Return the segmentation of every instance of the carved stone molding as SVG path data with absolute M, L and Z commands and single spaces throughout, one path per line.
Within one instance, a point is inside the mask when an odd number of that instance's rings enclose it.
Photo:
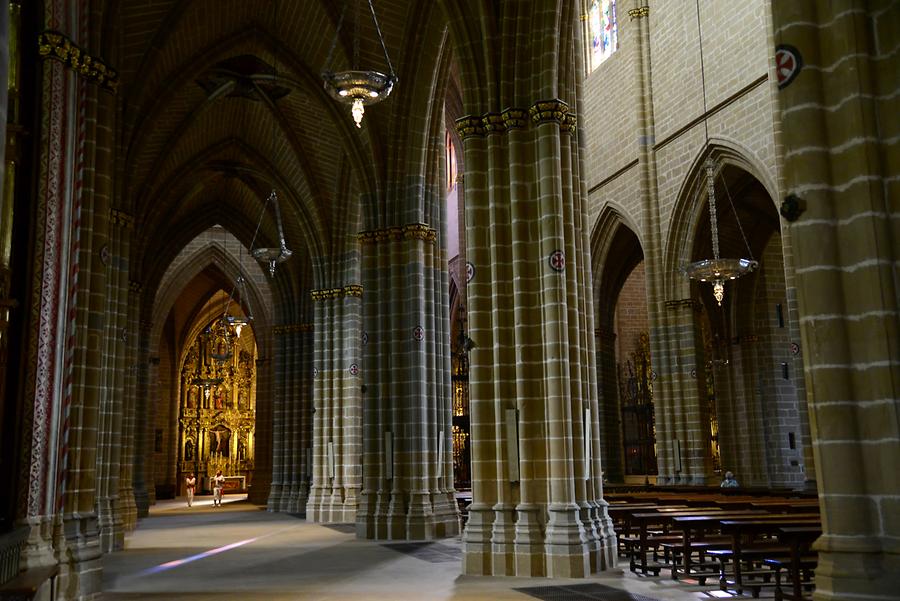
M 692 298 L 684 298 L 686 299 L 681 299 L 665 301 L 664 305 L 668 309 L 688 308 L 696 310 L 700 310 L 700 305 L 697 301 Z
M 38 34 L 38 53 L 40 58 L 57 60 L 71 68 L 80 75 L 110 92 L 115 93 L 118 85 L 118 73 L 99 58 L 92 56 L 73 42 L 65 35 L 56 31 L 48 30 Z
M 640 18 L 649 16 L 650 11 L 649 6 L 644 6 L 642 7 L 634 8 L 629 10 L 628 14 L 631 19 Z
M 362 297 L 363 289 L 362 285 L 348 285 L 348 286 L 325 289 L 310 290 L 310 297 L 315 301 L 341 298 L 344 297 Z
M 127 229 L 133 229 L 135 221 L 133 216 L 123 211 L 115 209 L 110 209 L 110 213 L 109 218 L 111 223 Z
M 528 112 L 526 109 L 514 108 L 508 108 L 501 113 L 501 115 L 507 130 L 518 129 L 523 129 L 527 127 L 528 123 Z
M 402 226 L 396 226 L 375 230 L 363 231 L 358 234 L 358 240 L 363 244 L 371 244 L 388 241 L 396 241 L 404 239 L 417 239 L 432 243 L 436 241 L 437 235 L 435 230 L 426 224 L 420 223 L 415 223 Z
M 472 115 L 462 117 L 456 120 L 456 129 L 462 139 L 464 140 L 469 137 L 476 136 L 484 136 L 485 132 L 481 117 Z
M 277 335 L 282 335 L 288 333 L 310 333 L 314 331 L 314 327 L 312 323 L 303 323 L 299 324 L 289 324 L 274 326 L 273 329 L 273 333 Z
M 538 101 L 529 108 L 529 113 L 532 123 L 539 125 L 544 123 L 553 122 L 558 123 L 562 128 L 566 120 L 565 115 L 569 112 L 569 107 L 567 103 L 559 99 L 552 99 Z
M 506 132 L 507 126 L 501 114 L 497 113 L 486 113 L 482 118 L 482 123 L 486 134 L 490 134 L 494 133 L 501 134 Z

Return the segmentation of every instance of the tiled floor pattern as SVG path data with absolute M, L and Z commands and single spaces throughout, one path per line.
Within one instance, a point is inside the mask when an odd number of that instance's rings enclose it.
M 709 601 L 716 592 L 709 587 L 687 586 L 667 578 L 640 578 L 621 568 L 587 579 L 541 579 L 465 576 L 461 574 L 461 544 L 458 538 L 431 543 L 382 542 L 358 540 L 345 524 L 317 525 L 286 515 L 267 512 L 236 497 L 226 497 L 224 507 L 214 508 L 201 496 L 190 509 L 180 500 L 158 502 L 128 540 L 126 550 L 104 556 L 104 601 L 158 601 L 169 600 L 214 601 L 260 600 L 271 601 L 434 601 L 461 600 L 484 601 L 586 601 Z

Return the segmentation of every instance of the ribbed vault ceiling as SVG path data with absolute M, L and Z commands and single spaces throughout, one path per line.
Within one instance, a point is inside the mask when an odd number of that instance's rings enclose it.
M 187 241 L 214 223 L 222 223 L 247 246 L 271 187 L 278 189 L 288 246 L 295 250 L 295 263 L 335 251 L 335 240 L 343 240 L 358 229 L 358 209 L 346 200 L 372 188 L 380 170 L 372 141 L 389 125 L 387 104 L 369 108 L 364 129 L 353 128 L 348 109 L 327 98 L 319 77 L 334 36 L 342 2 L 331 0 L 153 0 L 109 0 L 110 22 L 116 37 L 120 79 L 119 159 L 127 201 L 133 207 L 139 230 L 135 253 L 142 276 L 152 284 Z M 405 52 L 415 52 L 407 31 L 413 31 L 418 1 L 375 0 L 375 6 L 395 69 L 401 70 Z M 360 63 L 384 69 L 384 61 L 373 29 L 363 18 L 360 30 Z M 238 77 L 242 71 L 264 74 L 274 66 L 280 87 L 289 90 L 273 103 L 270 96 L 253 89 L 252 79 Z M 335 52 L 337 68 L 347 68 L 353 51 L 352 28 L 345 25 Z M 257 246 L 277 246 L 277 230 L 270 210 L 261 226 Z M 234 85 L 215 90 L 217 84 L 227 82 L 231 70 L 237 72 Z

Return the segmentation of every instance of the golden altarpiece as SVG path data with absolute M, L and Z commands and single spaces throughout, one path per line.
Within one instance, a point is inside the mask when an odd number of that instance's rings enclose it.
M 252 481 L 256 399 L 256 384 L 255 371 L 257 348 L 251 327 L 239 328 L 232 341 L 230 352 L 223 355 L 209 334 L 211 326 L 197 335 L 183 356 L 179 389 L 180 408 L 179 415 L 180 455 L 178 481 L 182 490 L 187 474 L 196 474 L 199 490 L 208 491 L 210 478 L 220 469 L 226 477 L 226 491 L 235 492 L 244 491 Z

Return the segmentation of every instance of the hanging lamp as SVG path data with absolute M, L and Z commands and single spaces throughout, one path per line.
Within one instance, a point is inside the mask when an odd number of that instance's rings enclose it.
M 388 97 L 397 81 L 371 0 L 366 1 L 387 65 L 387 73 L 375 70 L 363 70 L 359 68 L 359 4 L 361 0 L 347 0 L 341 13 L 335 35 L 322 72 L 325 90 L 337 101 L 351 106 L 351 113 L 357 128 L 361 128 L 365 106 L 377 103 Z M 332 58 L 344 20 L 346 9 L 350 2 L 355 2 L 355 28 L 353 42 L 353 61 L 351 70 L 337 71 L 332 70 Z
M 712 282 L 714 296 L 720 307 L 725 297 L 725 281 L 739 278 L 751 272 L 758 266 L 758 262 L 752 259 L 736 259 L 720 258 L 715 191 L 715 163 L 710 157 L 706 162 L 706 184 L 709 206 L 713 258 L 694 262 L 684 267 L 683 271 L 689 278 L 702 282 Z M 735 218 L 740 229 L 740 223 L 735 210 Z
M 268 198 L 267 204 L 269 202 L 273 203 L 279 238 L 279 247 L 275 248 L 260 248 L 252 249 L 251 253 L 255 259 L 262 263 L 267 264 L 270 277 L 274 277 L 276 265 L 284 262 L 292 255 L 292 251 L 287 248 L 286 241 L 284 236 L 281 215 L 276 190 L 273 188 Z

